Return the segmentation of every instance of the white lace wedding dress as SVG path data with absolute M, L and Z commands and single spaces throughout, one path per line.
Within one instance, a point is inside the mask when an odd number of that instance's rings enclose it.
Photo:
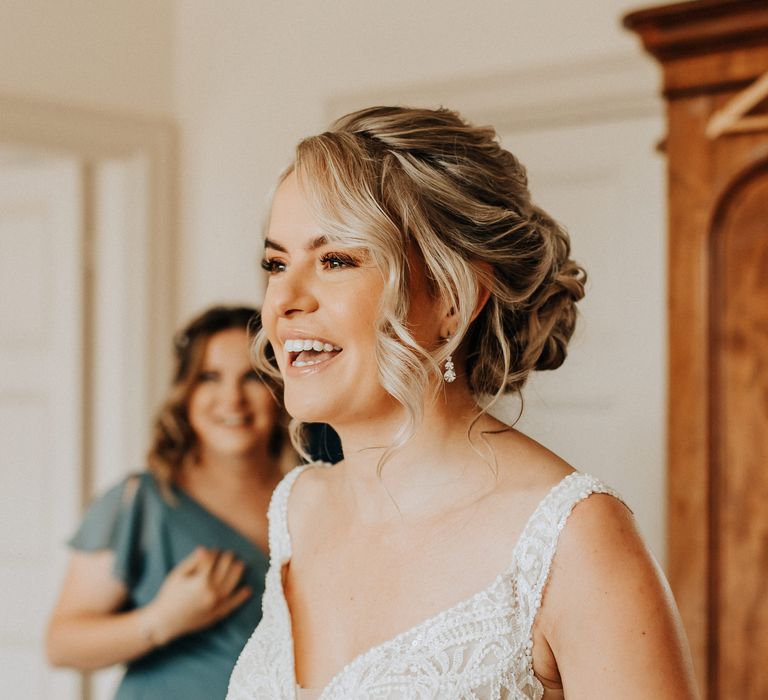
M 575 472 L 563 479 L 543 498 L 527 522 L 511 556 L 511 563 L 487 588 L 351 660 L 317 696 L 322 700 L 541 700 L 544 689 L 532 671 L 532 628 L 561 531 L 575 504 L 593 493 L 617 494 L 591 475 Z M 227 700 L 295 700 L 297 696 L 291 621 L 282 583 L 282 568 L 291 558 L 291 544 L 287 526 L 288 499 L 292 485 L 305 466 L 292 470 L 275 489 L 269 511 L 271 564 L 266 580 L 262 619 L 241 654 L 230 679 Z

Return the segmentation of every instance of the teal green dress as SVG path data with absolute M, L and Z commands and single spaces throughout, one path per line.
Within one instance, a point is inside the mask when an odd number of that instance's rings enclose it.
M 240 652 L 261 618 L 264 583 L 269 561 L 267 554 L 180 489 L 172 488 L 176 503 L 172 504 L 164 499 L 153 476 L 146 472 L 124 480 L 93 503 L 86 513 L 79 529 L 69 543 L 75 550 L 90 551 L 109 549 L 115 553 L 114 575 L 129 589 L 128 610 L 144 606 L 154 598 L 168 573 L 198 546 L 231 552 L 246 564 L 243 582 L 252 588 L 254 594 L 229 616 L 209 628 L 179 638 L 130 663 L 114 700 L 224 700 L 229 677 Z M 135 491 L 125 488 L 130 479 L 137 479 Z

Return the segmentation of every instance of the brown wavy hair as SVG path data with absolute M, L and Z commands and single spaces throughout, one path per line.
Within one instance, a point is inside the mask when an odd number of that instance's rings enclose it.
M 532 371 L 554 369 L 562 364 L 577 319 L 576 304 L 584 295 L 585 270 L 570 258 L 570 238 L 565 230 L 531 199 L 525 168 L 513 154 L 501 147 L 493 128 L 473 126 L 451 110 L 398 107 L 371 107 L 339 118 L 327 132 L 303 140 L 297 147 L 295 162 L 283 176 L 295 171 L 325 234 L 339 245 L 362 246 L 370 251 L 385 280 L 377 329 L 377 360 L 381 385 L 406 408 L 408 419 L 391 448 L 405 443 L 423 417 L 424 398 L 440 390 L 441 364 L 450 353 L 463 358 L 462 372 L 484 413 L 504 393 L 520 391 Z M 414 251 L 423 264 L 436 298 L 447 300 L 459 319 L 456 333 L 437 349 L 420 348 L 407 326 L 410 296 L 408 251 Z M 263 372 L 272 372 L 267 338 L 260 332 L 254 344 L 256 364 Z M 490 291 L 490 298 L 476 318 L 472 319 L 480 287 Z M 291 432 L 298 437 L 298 425 Z
M 164 492 L 168 493 L 185 461 L 191 456 L 195 456 L 197 448 L 197 437 L 191 426 L 188 413 L 189 400 L 198 380 L 208 341 L 219 332 L 231 329 L 244 329 L 252 338 L 261 328 L 260 312 L 255 308 L 243 306 L 215 306 L 197 316 L 175 335 L 173 343 L 174 347 L 175 366 L 172 384 L 154 422 L 152 443 L 147 458 L 149 470 L 159 482 Z M 283 409 L 281 419 L 277 421 L 268 445 L 270 456 L 279 460 L 288 444 L 287 433 L 287 416 Z M 263 379 L 274 389 L 274 383 L 268 376 Z M 282 406 L 273 390 L 278 405 Z

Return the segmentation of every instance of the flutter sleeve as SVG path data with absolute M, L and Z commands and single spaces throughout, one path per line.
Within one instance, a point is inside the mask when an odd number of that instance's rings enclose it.
M 110 489 L 89 506 L 76 533 L 67 543 L 74 550 L 89 552 L 108 550 L 114 551 L 115 559 L 113 572 L 117 578 L 129 587 L 133 586 L 141 572 L 142 558 L 142 542 L 143 500 L 141 496 L 142 478 L 136 474 L 128 477 L 119 484 Z

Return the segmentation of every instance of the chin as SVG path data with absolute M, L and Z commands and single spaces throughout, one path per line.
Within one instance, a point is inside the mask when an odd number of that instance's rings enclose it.
M 329 423 L 333 422 L 334 414 L 326 410 L 322 410 L 315 407 L 308 407 L 304 405 L 294 407 L 290 404 L 286 404 L 286 409 L 289 415 L 294 419 L 303 423 Z
M 350 398 L 349 393 L 344 393 L 343 397 L 336 392 L 332 395 L 320 396 L 289 392 L 284 393 L 285 408 L 291 417 L 304 423 L 326 423 L 333 427 L 358 423 L 363 416 L 366 421 L 387 415 L 393 410 L 400 411 L 400 405 L 379 386 L 375 392 L 371 392 L 370 399 L 366 401 L 361 397 L 367 396 L 360 385 L 352 393 L 354 398 Z
M 339 411 L 339 407 L 328 401 L 317 400 L 317 397 L 297 396 L 292 397 L 288 392 L 284 395 L 285 406 L 287 411 L 292 418 L 305 423 L 332 423 L 338 417 Z
M 225 458 L 245 458 L 252 454 L 254 450 L 253 446 L 231 445 L 221 445 L 211 451 Z

